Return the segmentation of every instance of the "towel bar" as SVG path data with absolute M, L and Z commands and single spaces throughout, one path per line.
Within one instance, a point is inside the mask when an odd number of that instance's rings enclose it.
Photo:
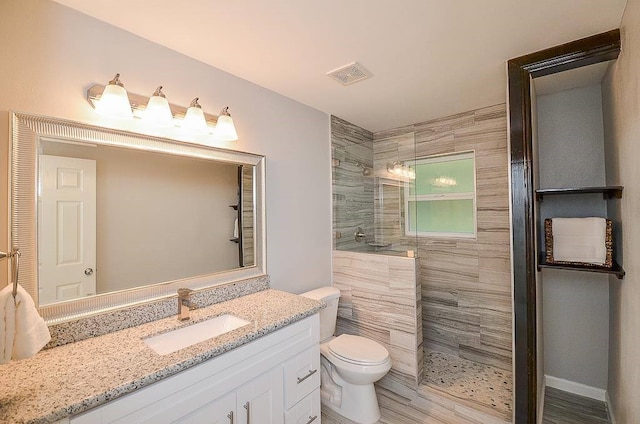
M 19 270 L 19 259 L 21 255 L 19 248 L 13 248 L 10 253 L 0 252 L 0 259 L 7 258 L 5 257 L 10 257 L 12 261 L 12 266 L 13 276 L 12 281 L 13 285 L 12 294 L 15 299 L 17 293 Z

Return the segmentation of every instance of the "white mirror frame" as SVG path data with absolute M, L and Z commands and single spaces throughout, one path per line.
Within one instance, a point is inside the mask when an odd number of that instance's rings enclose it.
M 255 266 L 176 280 L 38 307 L 39 311 L 48 324 L 55 324 L 173 296 L 180 287 L 199 289 L 266 275 L 265 197 L 265 156 L 235 151 L 101 127 L 49 117 L 10 112 L 10 152 L 9 156 L 10 204 L 9 235 L 10 247 L 19 248 L 21 253 L 18 283 L 33 297 L 37 305 L 38 288 L 37 213 L 38 143 L 40 138 L 60 139 L 172 154 L 254 166 L 254 220 Z M 167 252 L 167 260 L 171 260 L 171 252 Z

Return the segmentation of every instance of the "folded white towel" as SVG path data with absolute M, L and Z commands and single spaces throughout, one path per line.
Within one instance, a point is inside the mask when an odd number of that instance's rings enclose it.
M 238 238 L 239 234 L 238 219 L 239 218 L 236 218 L 234 223 L 234 227 L 233 236 L 234 238 Z
M 51 339 L 49 330 L 43 319 L 39 314 L 31 297 L 22 287 L 18 285 L 17 296 L 13 298 L 11 285 L 6 287 L 0 292 L 0 303 L 3 307 L 3 333 L 0 342 L 3 354 L 0 361 L 7 362 L 11 359 L 24 359 L 32 357 L 46 345 Z
M 602 265 L 606 262 L 606 220 L 603 218 L 589 217 L 591 218 L 552 218 L 553 236 L 553 261 L 581 262 Z

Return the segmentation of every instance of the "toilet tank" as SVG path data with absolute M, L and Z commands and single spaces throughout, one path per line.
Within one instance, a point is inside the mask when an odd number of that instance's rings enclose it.
M 320 301 L 324 301 L 328 306 L 320 311 L 320 340 L 323 341 L 333 336 L 335 330 L 340 292 L 337 288 L 329 286 L 299 294 L 301 296 Z

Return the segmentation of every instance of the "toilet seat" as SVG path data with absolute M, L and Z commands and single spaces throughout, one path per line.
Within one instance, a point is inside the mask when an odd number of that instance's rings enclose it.
M 357 365 L 370 366 L 383 364 L 389 360 L 389 354 L 385 347 L 378 343 L 364 337 L 344 334 L 335 338 L 328 343 L 328 349 L 330 353 L 345 362 Z

